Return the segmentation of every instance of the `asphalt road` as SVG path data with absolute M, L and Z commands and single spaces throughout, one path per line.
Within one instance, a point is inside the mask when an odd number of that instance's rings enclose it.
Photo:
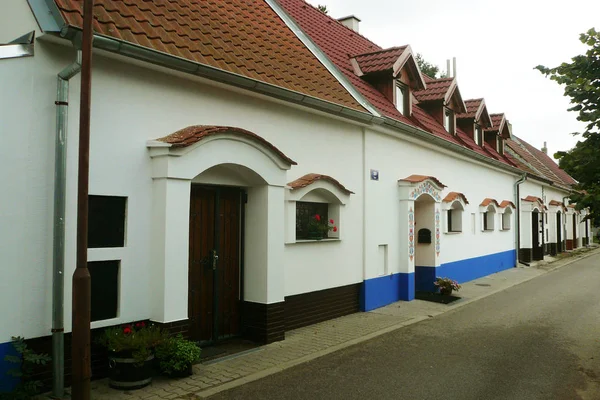
M 377 338 L 217 395 L 210 399 L 443 399 L 477 400 L 500 399 L 553 400 L 600 399 L 600 255 L 595 255 L 527 282 L 426 321 L 400 329 Z

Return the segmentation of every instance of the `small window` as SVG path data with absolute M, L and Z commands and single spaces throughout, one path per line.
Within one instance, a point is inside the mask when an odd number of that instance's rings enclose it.
M 96 321 L 117 318 L 119 283 L 119 267 L 120 261 L 100 261 L 98 262 L 88 262 L 88 267 L 91 278 L 91 321 Z
M 483 144 L 483 132 L 481 126 L 480 126 L 476 124 L 475 127 L 474 139 L 477 145 L 482 146 Z
M 497 137 L 497 152 L 502 155 L 504 155 L 504 141 L 501 137 Z
M 454 134 L 454 115 L 453 111 L 445 107 L 444 112 L 444 128 L 445 128 L 447 132 Z
M 396 104 L 397 109 L 401 114 L 406 116 L 410 114 L 409 109 L 409 94 L 408 87 L 401 83 L 397 83 L 395 92 Z
M 318 215 L 321 220 L 325 222 L 328 221 L 328 203 L 304 202 L 296 202 L 296 240 L 304 240 L 317 239 L 316 235 L 318 234 L 320 239 L 328 237 L 328 232 L 321 232 L 320 234 L 311 230 L 311 221 Z
M 482 212 L 483 222 L 483 230 L 486 231 L 492 231 L 495 229 L 494 224 L 494 220 L 495 212 L 492 210 L 487 209 L 489 210 L 483 213 Z
M 508 209 L 502 214 L 502 230 L 511 230 L 512 212 Z
M 126 197 L 89 195 L 88 228 L 88 248 L 98 248 L 123 247 L 125 240 L 125 229 Z
M 462 219 L 463 209 L 459 202 L 455 202 L 451 209 L 447 210 L 446 214 L 447 218 L 447 232 L 451 233 L 453 232 L 457 233 L 462 231 Z

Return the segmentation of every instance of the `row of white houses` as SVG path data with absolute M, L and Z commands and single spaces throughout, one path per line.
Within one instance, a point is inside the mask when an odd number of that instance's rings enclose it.
M 514 136 L 504 116 L 490 117 L 482 100 L 463 102 L 454 78 L 439 82 L 421 75 L 409 46 L 382 50 L 346 26 L 299 0 L 208 1 L 202 6 L 187 0 L 173 1 L 154 8 L 107 0 L 97 2 L 93 69 L 90 162 L 89 267 L 92 278 L 92 330 L 139 320 L 152 320 L 207 344 L 242 335 L 263 343 L 284 339 L 287 330 L 357 311 L 369 311 L 399 300 L 412 301 L 417 290 L 432 290 L 435 276 L 445 276 L 464 282 L 580 246 L 589 244 L 590 226 L 568 200 L 573 182 L 552 167 L 553 161 Z M 81 20 L 81 6 L 69 1 L 7 0 L 0 5 L 0 127 L 3 143 L 0 153 L 0 262 L 5 276 L 0 285 L 0 357 L 10 349 L 10 336 L 23 335 L 38 346 L 49 345 L 55 307 L 63 307 L 67 336 L 71 329 L 71 278 L 75 267 L 79 81 L 76 62 Z M 310 221 L 317 214 L 337 227 L 322 238 L 312 235 Z M 59 279 L 64 279 L 63 303 L 52 290 Z M 59 214 L 57 196 L 65 197 L 64 216 Z M 65 172 L 64 187 L 56 182 L 61 170 Z M 64 272 L 56 274 L 58 252 Z M 59 156 L 64 143 L 64 170 Z M 222 27 L 238 27 L 236 35 Z M 441 98 L 430 90 L 441 87 Z

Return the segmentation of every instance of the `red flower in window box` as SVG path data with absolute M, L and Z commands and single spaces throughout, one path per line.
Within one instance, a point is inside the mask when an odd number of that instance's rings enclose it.
M 327 220 L 323 220 L 319 214 L 317 214 L 309 221 L 308 228 L 309 232 L 309 236 L 311 239 L 320 240 L 327 237 L 327 233 L 330 231 L 337 232 L 337 228 L 334 224 L 334 219 Z

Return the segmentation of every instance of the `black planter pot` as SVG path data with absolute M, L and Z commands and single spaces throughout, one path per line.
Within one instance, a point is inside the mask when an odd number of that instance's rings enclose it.
M 142 364 L 138 364 L 131 356 L 131 354 L 123 353 L 109 353 L 109 387 L 122 390 L 133 390 L 142 388 L 149 385 L 152 381 L 154 355 L 149 356 Z

